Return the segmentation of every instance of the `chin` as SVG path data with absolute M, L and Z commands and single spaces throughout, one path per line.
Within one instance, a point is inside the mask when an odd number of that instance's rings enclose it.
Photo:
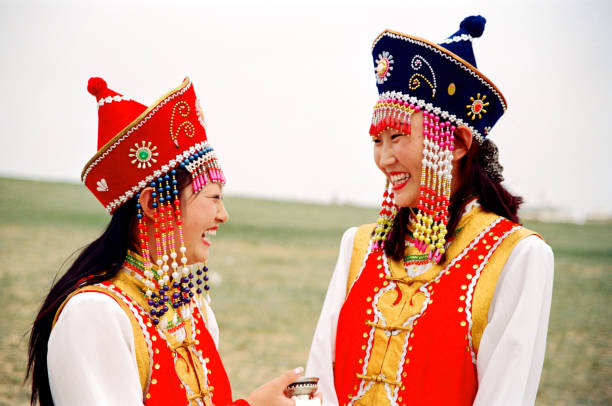
M 396 194 L 394 199 L 397 206 L 400 207 L 414 207 L 418 206 L 418 199 L 414 199 L 416 198 L 411 194 L 407 194 L 399 193 L 400 194 Z
M 208 258 L 209 254 L 209 248 L 208 246 L 204 246 L 192 252 L 188 257 L 188 263 L 190 264 L 201 263 L 205 262 Z

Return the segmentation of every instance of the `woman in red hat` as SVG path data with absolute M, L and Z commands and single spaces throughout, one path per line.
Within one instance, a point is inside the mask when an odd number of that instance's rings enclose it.
M 207 140 L 202 113 L 189 79 L 148 107 L 110 90 L 101 78 L 91 78 L 87 89 L 97 98 L 99 118 L 98 152 L 83 169 L 82 180 L 112 216 L 104 233 L 84 249 L 66 273 L 53 285 L 34 323 L 30 339 L 28 373 L 32 378 L 31 404 L 70 406 L 77 405 L 291 405 L 296 403 L 283 394 L 285 387 L 300 376 L 301 368 L 289 371 L 256 390 L 244 400 L 233 401 L 229 381 L 217 350 L 218 327 L 207 298 L 208 279 L 206 266 L 196 266 L 206 261 L 211 243 L 210 238 L 229 217 L 221 198 L 225 179 L 214 152 Z
M 535 401 L 544 355 L 553 279 L 553 256 L 549 246 L 536 234 L 520 226 L 517 211 L 522 199 L 504 189 L 496 146 L 486 137 L 506 109 L 506 101 L 495 85 L 477 69 L 471 41 L 483 33 L 485 19 L 477 16 L 465 18 L 458 31 L 440 44 L 392 31 L 384 31 L 373 43 L 374 68 L 379 92 L 371 127 L 375 163 L 386 177 L 387 186 L 378 224 L 349 229 L 342 238 L 339 259 L 325 299 L 308 362 L 307 373 L 319 376 L 325 405 L 451 405 L 455 406 L 528 405 Z

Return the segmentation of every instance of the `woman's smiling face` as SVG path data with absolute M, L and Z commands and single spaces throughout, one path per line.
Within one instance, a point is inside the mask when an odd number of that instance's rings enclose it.
M 396 204 L 401 207 L 417 207 L 419 199 L 419 189 L 423 156 L 423 116 L 421 112 L 413 113 L 410 120 L 410 134 L 403 133 L 397 130 L 391 129 L 384 130 L 374 142 L 374 159 L 377 166 L 385 175 L 391 184 L 395 197 Z
M 209 257 L 209 250 L 211 243 L 210 237 L 215 235 L 220 223 L 224 223 L 228 220 L 229 216 L 224 206 L 222 192 L 222 187 L 217 183 L 209 183 L 196 194 L 194 194 L 191 187 L 185 188 L 181 195 L 181 204 L 183 237 L 188 263 L 204 262 Z

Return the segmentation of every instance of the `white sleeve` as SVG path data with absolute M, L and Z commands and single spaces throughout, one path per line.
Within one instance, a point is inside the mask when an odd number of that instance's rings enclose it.
M 536 236 L 530 236 L 517 243 L 501 272 L 488 314 L 488 324 L 484 331 L 478 352 L 477 365 L 479 387 L 473 406 L 534 405 L 544 360 L 546 340 L 552 293 L 554 262 L 552 250 L 546 243 Z
M 219 348 L 219 330 L 218 323 L 214 314 L 212 307 L 203 299 L 202 304 L 204 307 L 206 314 L 207 324 L 206 322 L 207 329 L 213 340 L 217 349 Z
M 75 296 L 67 302 L 50 334 L 47 357 L 49 382 L 54 403 L 58 406 L 105 405 L 143 406 L 143 397 L 137 364 L 131 323 L 124 311 L 112 298 L 102 293 L 86 292 Z
M 337 406 L 338 402 L 334 384 L 333 364 L 335 359 L 335 344 L 338 319 L 340 310 L 345 300 L 349 269 L 352 253 L 353 243 L 357 227 L 352 227 L 345 232 L 342 238 L 339 255 L 334 272 L 329 285 L 315 333 L 307 363 L 306 376 L 319 376 L 319 390 L 323 397 L 323 406 Z

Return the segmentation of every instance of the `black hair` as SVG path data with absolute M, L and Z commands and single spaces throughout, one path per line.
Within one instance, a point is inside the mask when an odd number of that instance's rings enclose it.
M 511 194 L 501 183 L 501 177 L 492 175 L 485 169 L 488 165 L 485 161 L 487 154 L 482 154 L 483 150 L 489 151 L 493 148 L 497 150 L 488 139 L 481 145 L 477 142 L 473 142 L 468 152 L 459 162 L 458 171 L 462 180 L 460 187 L 452 194 L 449 204 L 449 222 L 447 226 L 448 238 L 452 237 L 459 222 L 463 210 L 472 197 L 477 197 L 482 207 L 486 210 L 504 217 L 519 224 L 518 210 L 523 201 L 522 197 Z M 397 213 L 385 244 L 384 251 L 387 256 L 397 260 L 402 260 L 404 255 L 405 241 L 412 208 L 402 207 Z M 446 254 L 441 258 L 441 264 L 446 260 Z
M 25 380 L 32 377 L 30 404 L 34 406 L 38 400 L 40 406 L 54 406 L 49 384 L 47 365 L 47 346 L 55 316 L 59 308 L 69 295 L 81 287 L 96 284 L 113 278 L 122 267 L 129 249 L 138 251 L 134 230 L 135 230 L 138 198 L 134 197 L 115 210 L 107 227 L 99 237 L 84 248 L 73 263 L 59 280 L 55 281 L 43 303 L 33 323 L 30 336 L 28 350 L 28 360 Z M 192 180 L 186 169 L 176 168 L 177 189 L 181 192 Z

